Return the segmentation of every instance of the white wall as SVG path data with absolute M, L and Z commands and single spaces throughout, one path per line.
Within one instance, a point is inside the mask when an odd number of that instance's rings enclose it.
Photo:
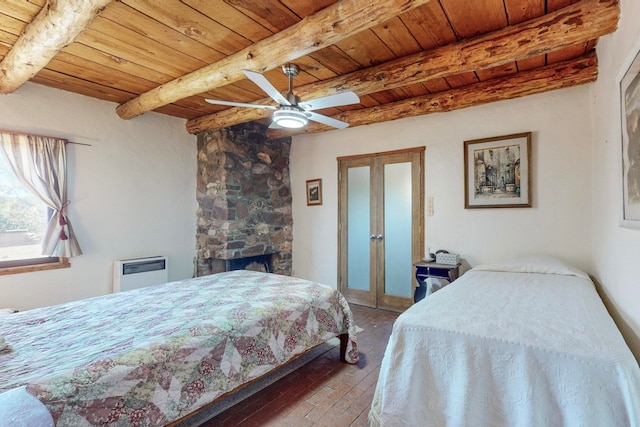
M 88 143 L 90 147 L 71 144 L 67 145 L 69 183 L 68 194 L 70 201 L 69 216 L 84 254 L 71 260 L 71 268 L 0 276 L 0 307 L 14 307 L 22 310 L 100 295 L 111 292 L 113 261 L 117 259 L 158 255 L 168 255 L 170 280 L 192 277 L 195 252 L 195 217 L 196 139 L 186 132 L 184 120 L 154 113 L 149 113 L 128 121 L 120 119 L 115 112 L 116 104 L 31 84 L 26 84 L 13 94 L 0 96 L 0 129 L 63 137 L 75 142 Z
M 295 137 L 292 144 L 291 171 L 293 198 L 294 241 L 293 266 L 295 275 L 336 286 L 337 280 L 337 164 L 336 157 L 385 151 L 425 145 L 425 195 L 434 197 L 434 215 L 425 217 L 425 246 L 433 249 L 446 249 L 459 254 L 471 266 L 519 253 L 546 253 L 555 255 L 591 272 L 591 209 L 592 205 L 591 178 L 592 174 L 591 135 L 588 124 L 590 113 L 589 86 L 581 86 L 452 112 L 428 115 L 339 131 Z M 524 208 L 465 210 L 464 205 L 463 141 L 517 133 L 532 131 L 533 208 Z M 314 178 L 323 178 L 323 206 L 306 207 L 305 180 Z
M 640 360 L 640 272 L 637 265 L 640 259 L 640 228 L 620 227 L 622 204 L 621 135 L 621 119 L 619 81 L 633 58 L 640 50 L 640 1 L 622 1 L 621 6 L 621 18 L 616 32 L 610 36 L 604 37 L 598 42 L 599 72 L 598 82 L 592 87 L 592 113 L 594 173 L 593 177 L 594 211 L 593 229 L 594 265 L 593 273 L 602 286 L 603 296 L 634 353 Z

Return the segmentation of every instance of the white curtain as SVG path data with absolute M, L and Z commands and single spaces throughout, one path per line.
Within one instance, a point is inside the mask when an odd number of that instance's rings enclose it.
M 44 203 L 55 212 L 49 221 L 42 243 L 42 254 L 46 256 L 59 257 L 71 257 L 81 255 L 81 251 L 70 223 L 67 216 L 67 207 L 69 203 L 66 193 L 66 140 L 40 136 L 0 132 L 0 152 L 4 154 L 13 170 L 23 185 Z

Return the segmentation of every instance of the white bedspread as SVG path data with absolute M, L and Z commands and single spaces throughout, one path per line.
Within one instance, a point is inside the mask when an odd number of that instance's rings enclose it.
M 371 424 L 385 426 L 510 426 L 581 426 L 640 426 L 640 368 L 605 308 L 590 280 L 579 276 L 471 270 L 455 282 L 411 307 L 396 320 L 383 361 L 370 415 Z

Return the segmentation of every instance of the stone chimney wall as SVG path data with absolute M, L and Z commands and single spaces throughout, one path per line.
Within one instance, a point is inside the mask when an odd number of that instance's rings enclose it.
M 225 260 L 268 254 L 272 254 L 273 273 L 291 275 L 292 265 L 292 234 L 291 189 L 289 171 L 290 137 L 271 140 L 266 137 L 266 126 L 256 123 L 248 123 L 222 129 L 208 130 L 197 135 L 198 154 L 197 199 L 199 206 L 197 213 L 197 276 L 225 271 Z

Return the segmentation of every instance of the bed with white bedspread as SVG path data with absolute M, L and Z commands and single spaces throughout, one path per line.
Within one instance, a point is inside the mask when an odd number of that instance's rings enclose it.
M 473 268 L 456 281 L 408 309 L 397 319 L 385 353 L 369 417 L 372 426 L 472 426 L 511 427 L 574 426 L 578 427 L 640 426 L 640 368 L 608 313 L 587 274 L 550 257 L 537 256 Z

